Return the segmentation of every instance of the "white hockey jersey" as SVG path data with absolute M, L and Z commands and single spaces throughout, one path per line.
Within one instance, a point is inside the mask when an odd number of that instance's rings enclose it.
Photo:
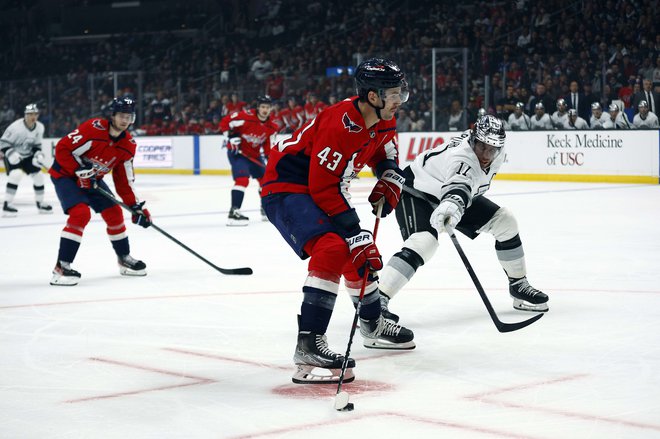
M 467 201 L 466 208 L 470 205 L 473 198 L 484 193 L 489 189 L 491 181 L 498 171 L 504 160 L 505 152 L 501 151 L 486 171 L 482 169 L 470 142 L 470 129 L 446 142 L 417 156 L 415 160 L 411 163 L 410 168 L 414 175 L 413 188 L 433 197 L 428 200 L 437 203 L 449 192 L 455 193 L 460 192 L 463 198 Z
M 627 117 L 623 111 L 619 111 L 613 122 L 611 118 L 610 114 L 603 126 L 604 129 L 631 129 L 632 127 Z
M 648 128 L 660 128 L 660 124 L 658 118 L 654 113 L 649 111 L 646 118 L 642 120 L 640 113 L 636 114 L 633 119 L 633 125 L 635 128 L 639 128 L 643 129 Z
M 44 132 L 44 126 L 41 122 L 36 121 L 34 128 L 31 130 L 26 127 L 23 117 L 9 125 L 0 139 L 0 150 L 4 151 L 9 148 L 13 148 L 20 155 L 22 159 L 33 156 L 36 151 L 41 149 Z
M 537 115 L 533 115 L 530 119 L 531 127 L 532 130 L 553 130 L 554 128 L 551 120 L 548 114 L 544 113 L 540 119 Z
M 551 116 L 551 120 L 555 129 L 564 129 L 565 124 L 568 119 L 568 114 L 567 112 L 561 113 L 559 111 L 555 111 Z
M 586 121 L 582 118 L 578 116 L 575 121 L 573 125 L 571 123 L 569 119 L 568 118 L 564 120 L 564 124 L 563 129 L 567 129 L 584 130 L 589 129 L 589 126 Z
M 590 128 L 593 129 L 603 129 L 607 121 L 610 119 L 608 113 L 605 112 L 601 113 L 600 118 L 596 118 L 592 113 L 592 115 L 590 119 Z
M 523 113 L 518 117 L 516 116 L 515 112 L 510 114 L 508 120 L 509 125 L 511 130 L 518 131 L 529 130 L 531 125 L 530 124 L 530 117 Z

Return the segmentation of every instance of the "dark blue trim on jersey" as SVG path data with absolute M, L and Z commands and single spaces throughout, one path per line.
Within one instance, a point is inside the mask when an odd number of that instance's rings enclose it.
M 378 133 L 383 133 L 391 131 L 395 131 L 396 129 L 395 125 L 394 127 L 393 127 L 382 129 L 377 130 Z
M 193 175 L 200 175 L 200 144 L 198 135 L 193 135 Z

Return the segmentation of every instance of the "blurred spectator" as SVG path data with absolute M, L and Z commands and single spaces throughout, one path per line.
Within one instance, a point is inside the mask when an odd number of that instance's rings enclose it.
M 497 115 L 499 118 L 507 120 L 510 114 L 514 113 L 516 103 L 520 100 L 518 98 L 514 93 L 514 89 L 513 85 L 507 85 L 506 91 L 506 95 L 496 103 L 496 107 Z
M 402 132 L 408 132 L 412 131 L 411 128 L 412 122 L 405 109 L 399 109 L 396 121 L 397 132 L 401 133 Z
M 571 81 L 569 87 L 569 93 L 564 98 L 565 102 L 568 102 L 569 109 L 576 109 L 580 117 L 585 120 L 589 118 L 590 108 L 591 102 L 589 102 L 585 95 L 579 92 L 579 86 L 577 81 Z
M 638 109 L 639 105 L 642 101 L 646 101 L 650 112 L 657 115 L 658 105 L 660 105 L 660 95 L 652 89 L 652 82 L 648 79 L 644 79 L 642 83 L 642 89 L 639 93 L 635 93 L 631 99 L 631 103 L 634 108 Z
M 463 109 L 459 101 L 460 100 L 453 100 L 450 107 L 449 114 L 448 127 L 449 131 L 462 131 L 463 127 Z
M 240 100 L 239 95 L 235 92 L 231 94 L 231 101 L 227 102 L 225 106 L 227 110 L 227 114 L 231 114 L 237 112 L 244 111 L 247 107 L 247 102 Z
M 528 108 L 534 108 L 538 102 L 542 102 L 547 113 L 552 114 L 555 110 L 556 106 L 554 101 L 551 97 L 547 95 L 546 90 L 546 86 L 542 83 L 538 83 L 536 86 L 536 93 L 531 99 L 529 103 Z
M 272 99 L 277 100 L 281 99 L 284 94 L 284 78 L 280 73 L 279 69 L 275 68 L 268 76 L 265 89 L 266 95 L 269 95 Z
M 252 64 L 250 69 L 255 79 L 259 81 L 263 81 L 266 79 L 273 69 L 273 65 L 271 61 L 266 58 L 266 52 L 261 52 L 256 60 Z
M 285 133 L 291 133 L 302 126 L 304 123 L 304 111 L 302 107 L 296 103 L 296 99 L 294 97 L 290 97 L 287 101 L 287 107 L 282 110 L 281 113 L 282 119 L 285 124 Z

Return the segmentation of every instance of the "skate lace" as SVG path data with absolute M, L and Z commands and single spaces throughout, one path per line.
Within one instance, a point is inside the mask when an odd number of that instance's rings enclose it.
M 401 326 L 390 322 L 386 320 L 384 322 L 384 327 L 382 333 L 383 334 L 387 336 L 391 336 L 394 337 L 398 336 L 402 328 Z
M 317 335 L 315 341 L 316 347 L 322 355 L 336 358 L 340 355 L 334 352 L 328 347 L 327 342 L 327 337 L 324 335 Z
M 533 297 L 537 295 L 540 291 L 531 286 L 527 280 L 528 279 L 523 279 L 517 283 L 518 291 L 523 294 Z

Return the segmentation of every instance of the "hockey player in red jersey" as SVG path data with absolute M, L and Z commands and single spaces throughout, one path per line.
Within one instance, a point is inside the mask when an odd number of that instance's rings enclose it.
M 325 334 L 332 314 L 342 274 L 352 299 L 357 303 L 363 276 L 369 276 L 360 311 L 360 330 L 367 348 L 414 349 L 413 332 L 383 319 L 381 315 L 377 277 L 373 272 L 382 268 L 382 259 L 371 232 L 362 228 L 357 214 L 350 201 L 349 184 L 366 164 L 375 170 L 378 180 L 369 197 L 375 212 L 381 204 L 383 217 L 396 208 L 404 180 L 399 168 L 395 115 L 400 107 L 409 97 L 404 75 L 396 64 L 386 59 L 369 59 L 358 66 L 355 76 L 358 95 L 329 107 L 272 149 L 263 182 L 263 204 L 269 219 L 301 259 L 309 258 L 308 275 L 303 287 L 303 300 L 298 321 L 299 329 L 294 358 L 296 369 L 293 378 L 294 383 L 337 383 L 344 356 L 330 350 Z M 344 383 L 353 380 L 354 359 L 348 359 Z M 316 368 L 329 370 L 332 375 L 314 373 Z
M 130 205 L 137 214 L 131 218 L 134 223 L 144 227 L 151 225 L 149 212 L 139 200 L 133 190 L 134 175 L 133 170 L 133 159 L 137 145 L 127 130 L 135 118 L 135 102 L 131 97 L 114 98 L 110 108 L 111 114 L 108 119 L 98 118 L 89 119 L 59 141 L 55 148 L 55 160 L 49 171 L 57 195 L 64 211 L 68 216 L 67 222 L 61 234 L 58 256 L 50 285 L 76 285 L 82 275 L 70 267 L 80 246 L 84 229 L 91 219 L 90 207 L 101 216 L 106 223 L 108 236 L 117 256 L 121 275 L 146 276 L 146 266 L 144 262 L 134 259 L 130 254 L 130 248 L 122 211 L 120 207 L 94 190 L 95 185 L 111 193 L 103 177 L 111 171 L 116 191 L 126 205 Z
M 247 226 L 250 219 L 240 212 L 244 197 L 245 191 L 249 183 L 249 177 L 256 178 L 259 183 L 264 174 L 265 160 L 269 155 L 271 147 L 271 136 L 278 132 L 278 127 L 270 119 L 270 115 L 272 104 L 270 96 L 258 96 L 255 112 L 249 111 L 232 113 L 221 120 L 220 129 L 228 139 L 226 145 L 234 183 L 231 195 L 231 205 L 227 225 L 232 226 Z M 265 221 L 265 215 L 262 210 L 262 216 Z

